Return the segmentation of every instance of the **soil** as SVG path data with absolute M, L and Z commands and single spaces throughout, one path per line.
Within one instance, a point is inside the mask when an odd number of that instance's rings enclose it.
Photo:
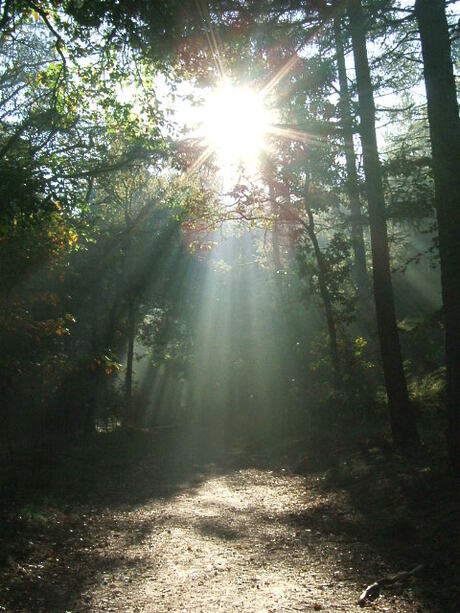
M 14 502 L 4 518 L 7 551 L 1 571 L 0 611 L 54 612 L 113 611 L 148 612 L 227 612 L 356 611 L 359 595 L 366 586 L 382 576 L 406 570 L 420 563 L 427 563 L 428 571 L 403 583 L 385 587 L 378 599 L 365 605 L 370 611 L 447 613 L 459 610 L 458 566 L 449 558 L 457 553 L 453 534 L 439 544 L 439 532 L 427 533 L 432 517 L 423 524 L 423 505 L 409 511 L 400 509 L 401 501 L 394 480 L 390 489 L 373 490 L 376 470 L 344 472 L 317 470 L 300 476 L 288 468 L 245 455 L 227 456 L 216 463 L 187 455 L 180 466 L 137 458 L 127 467 L 112 454 L 112 465 L 93 466 L 96 487 L 74 478 L 78 496 L 62 496 L 59 505 L 51 498 L 36 503 Z M 379 500 L 379 491 L 390 505 L 390 491 L 394 505 L 384 521 Z M 446 546 L 452 549 L 447 555 L 448 570 L 439 561 Z M 424 480 L 431 469 L 419 468 L 416 473 Z M 447 512 L 452 525 L 457 525 L 452 507 Z M 424 488 L 418 481 L 416 489 L 419 494 Z

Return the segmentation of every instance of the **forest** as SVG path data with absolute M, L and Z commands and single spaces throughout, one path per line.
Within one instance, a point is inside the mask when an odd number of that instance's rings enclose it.
M 447 613 L 460 611 L 460 127 L 457 91 L 460 61 L 460 1 L 449 0 L 0 0 L 0 611 L 69 612 L 92 611 L 267 611 L 372 611 Z

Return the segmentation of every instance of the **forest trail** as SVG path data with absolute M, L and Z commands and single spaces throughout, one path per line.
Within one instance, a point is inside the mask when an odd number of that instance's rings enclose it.
M 135 500 L 124 494 L 135 487 L 148 487 L 150 476 L 145 470 L 138 473 L 138 484 L 132 474 L 126 482 L 112 483 L 110 497 L 100 506 L 72 507 L 65 514 L 58 512 L 31 537 L 28 561 L 11 563 L 3 574 L 0 610 L 58 612 L 108 611 L 153 612 L 231 612 L 358 611 L 357 599 L 365 586 L 385 574 L 406 569 L 393 567 L 370 544 L 363 541 L 357 528 L 361 519 L 352 505 L 345 490 L 323 488 L 321 474 L 304 477 L 281 470 L 271 470 L 249 467 L 226 470 L 208 464 L 195 467 L 184 481 L 164 482 L 162 491 Z M 366 607 L 374 612 L 440 612 L 417 599 L 414 580 L 407 585 L 388 587 L 377 600 Z

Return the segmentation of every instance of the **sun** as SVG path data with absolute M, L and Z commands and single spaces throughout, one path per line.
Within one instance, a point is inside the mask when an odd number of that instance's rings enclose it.
M 267 145 L 267 138 L 271 121 L 270 116 L 263 97 L 260 93 L 248 87 L 237 86 L 224 82 L 208 94 L 203 106 L 203 139 L 205 143 L 216 155 L 221 166 L 240 164 L 247 166 L 254 166 L 260 154 Z

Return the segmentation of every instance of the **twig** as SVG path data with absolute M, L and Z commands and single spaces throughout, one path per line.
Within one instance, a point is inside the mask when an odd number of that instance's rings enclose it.
M 358 603 L 361 607 L 364 607 L 367 601 L 376 599 L 380 594 L 381 587 L 393 584 L 404 580 L 421 572 L 425 567 L 425 565 L 421 564 L 413 568 L 412 570 L 400 572 L 394 575 L 386 576 L 371 584 L 363 591 L 359 598 Z

